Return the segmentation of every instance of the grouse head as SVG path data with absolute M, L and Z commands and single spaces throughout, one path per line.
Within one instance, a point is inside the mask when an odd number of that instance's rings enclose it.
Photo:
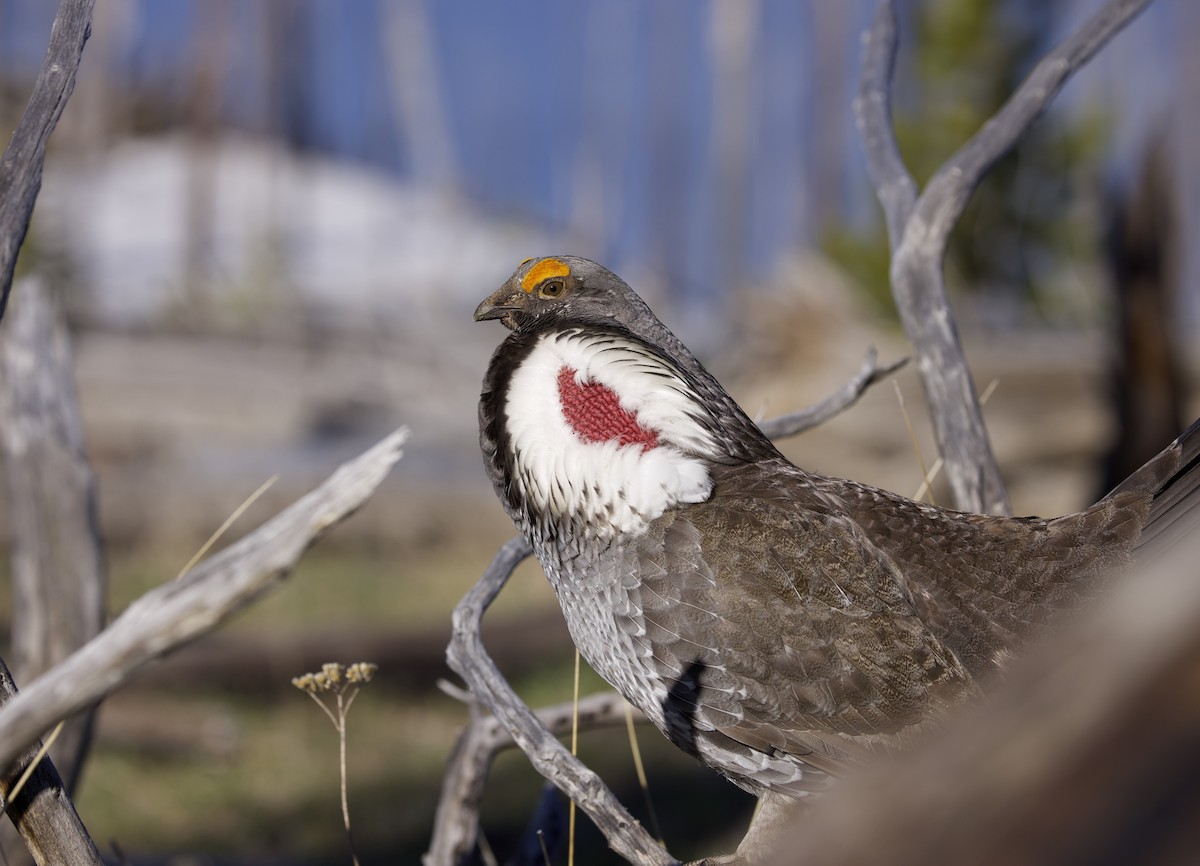
M 600 535 L 636 530 L 675 505 L 705 500 L 713 488 L 708 465 L 748 461 L 778 453 L 715 380 L 626 283 L 602 266 L 575 256 L 555 256 L 528 260 L 475 311 L 475 320 L 498 319 L 513 332 L 494 354 L 485 382 L 480 407 L 481 441 L 491 477 L 510 514 L 524 527 L 545 525 L 545 531 L 565 520 Z

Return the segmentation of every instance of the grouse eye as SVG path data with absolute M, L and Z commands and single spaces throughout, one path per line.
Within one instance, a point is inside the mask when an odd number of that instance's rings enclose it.
M 539 296 L 545 298 L 556 298 L 562 295 L 566 286 L 563 281 L 558 279 L 553 279 L 543 283 L 539 289 Z

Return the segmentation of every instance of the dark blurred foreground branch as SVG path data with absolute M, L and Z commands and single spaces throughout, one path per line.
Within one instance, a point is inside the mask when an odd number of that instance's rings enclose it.
M 369 498 L 400 457 L 409 431 L 400 429 L 363 454 L 342 466 L 323 484 L 255 531 L 177 580 L 148 592 L 130 605 L 107 629 L 0 708 L 0 767 L 8 767 L 22 751 L 59 720 L 87 706 L 119 687 L 150 661 L 216 628 L 238 611 L 282 583 L 305 550 L 330 527 L 351 514 Z
M 52 27 L 48 48 L 27 106 L 0 160 L 0 318 L 6 308 L 18 252 L 24 240 L 41 183 L 47 141 L 58 121 L 73 89 L 84 45 L 90 34 L 94 0 L 61 0 Z
M 15 798 L 10 793 L 40 750 L 40 743 L 35 742 L 20 756 L 10 772 L 0 779 L 0 795 L 3 799 L 4 811 L 15 827 L 36 864 L 68 864 L 72 866 L 102 866 L 103 861 L 71 801 L 66 786 L 48 755 L 43 756 Z M 0 659 L 0 705 L 17 695 L 17 689 L 8 669 Z
M 867 155 L 869 171 L 884 210 L 892 252 L 891 277 L 893 294 L 906 332 L 916 352 L 918 367 L 930 404 L 936 438 L 958 508 L 989 513 L 1012 513 L 992 450 L 945 289 L 943 263 L 949 236 L 981 178 L 1047 107 L 1068 79 L 1148 4 L 1150 0 L 1110 0 L 1067 39 L 1045 57 L 999 111 L 937 171 L 920 196 L 900 154 L 891 123 L 891 87 L 898 40 L 894 0 L 881 0 L 864 46 L 863 71 L 855 111 Z
M 884 760 L 842 780 L 828 798 L 798 813 L 794 835 L 773 863 L 827 866 L 886 862 L 892 866 L 996 866 L 1018 863 L 1028 866 L 1137 863 L 1141 866 L 1182 866 L 1195 863 L 1200 847 L 1200 582 L 1197 577 L 1200 535 L 1193 529 L 1171 554 L 1127 579 L 1100 605 L 1015 662 L 1000 687 L 981 705 L 965 708 L 909 752 Z

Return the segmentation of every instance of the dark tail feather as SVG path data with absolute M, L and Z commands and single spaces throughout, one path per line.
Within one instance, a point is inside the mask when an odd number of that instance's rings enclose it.
M 1109 493 L 1109 497 L 1122 492 L 1149 492 L 1152 498 L 1148 517 L 1136 546 L 1139 550 L 1152 546 L 1157 550 L 1162 545 L 1170 545 L 1192 533 L 1200 531 L 1200 420 L 1197 420 L 1171 444 Z

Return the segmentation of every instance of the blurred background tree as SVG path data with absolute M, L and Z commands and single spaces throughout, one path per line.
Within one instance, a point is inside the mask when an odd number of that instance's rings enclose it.
M 951 239 L 946 262 L 947 285 L 952 292 L 970 293 L 972 303 L 962 312 L 985 326 L 1015 327 L 1031 320 L 1097 322 L 1095 309 L 1082 308 L 1061 285 L 1064 272 L 1098 260 L 1102 218 L 1096 206 L 1108 129 L 1103 112 L 1093 108 L 1081 111 L 1055 106 L 998 162 L 975 193 Z M 895 113 L 899 145 L 917 183 L 923 187 L 937 167 L 970 137 L 1003 103 L 1052 44 L 1062 25 L 1062 5 L 1034 0 L 982 0 L 966 3 L 955 0 L 935 0 L 909 5 Z M 888 284 L 887 246 L 881 217 L 864 232 L 845 224 L 827 226 L 823 246 L 837 262 L 851 272 L 882 312 L 894 315 Z

